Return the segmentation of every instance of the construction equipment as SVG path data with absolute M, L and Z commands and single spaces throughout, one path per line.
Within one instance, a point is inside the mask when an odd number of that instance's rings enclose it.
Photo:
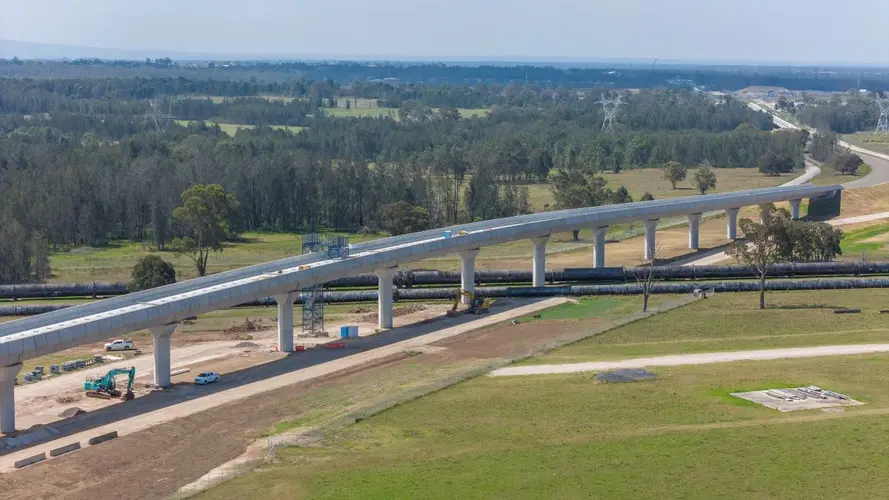
M 480 314 L 487 312 L 490 306 L 490 302 L 487 298 L 478 296 L 474 292 L 463 289 L 458 289 L 452 309 L 446 312 L 448 316 L 454 316 L 458 314 L 457 310 L 463 297 L 467 297 L 469 307 L 466 311 L 467 313 Z
M 135 375 L 135 366 L 128 369 L 111 369 L 103 378 L 96 375 L 88 376 L 84 383 L 84 389 L 87 391 L 85 396 L 103 399 L 110 399 L 115 397 L 119 397 L 124 401 L 128 401 L 134 399 L 135 395 L 132 391 Z M 123 394 L 117 388 L 115 378 L 120 375 L 128 375 L 128 380 L 126 390 Z

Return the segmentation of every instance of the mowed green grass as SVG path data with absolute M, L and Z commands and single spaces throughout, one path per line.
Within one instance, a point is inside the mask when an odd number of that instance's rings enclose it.
M 725 293 L 609 331 L 569 346 L 526 360 L 522 364 L 552 364 L 691 353 L 848 344 L 889 343 L 889 315 L 879 313 L 880 309 L 889 309 L 889 290 L 869 289 L 869 290 L 766 292 L 767 310 L 758 310 L 758 293 Z M 862 308 L 861 314 L 834 314 L 834 308 Z
M 279 450 L 276 461 L 197 497 L 207 499 L 264 498 L 606 498 L 613 499 L 722 498 L 882 498 L 889 485 L 889 417 L 889 354 L 657 368 L 658 380 L 634 384 L 595 384 L 590 374 L 519 377 L 479 377 L 403 405 L 326 436 L 320 446 Z M 843 392 L 867 404 L 836 414 L 818 410 L 782 413 L 732 398 L 730 392 L 811 384 Z

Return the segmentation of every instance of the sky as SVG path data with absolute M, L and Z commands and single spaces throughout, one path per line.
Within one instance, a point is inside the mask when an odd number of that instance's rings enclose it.
M 585 60 L 621 59 L 678 61 L 878 64 L 889 65 L 889 1 L 885 0 L 535 0 L 47 0 L 0 0 L 0 39 L 120 49 L 285 57 L 374 58 Z

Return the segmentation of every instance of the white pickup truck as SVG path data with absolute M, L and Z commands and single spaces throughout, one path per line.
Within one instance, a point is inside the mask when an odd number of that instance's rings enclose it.
M 205 385 L 219 381 L 219 373 L 215 372 L 201 372 L 195 379 L 195 385 Z
M 125 340 L 117 339 L 112 342 L 104 344 L 105 351 L 123 351 L 130 350 L 134 349 L 134 343 L 130 340 Z

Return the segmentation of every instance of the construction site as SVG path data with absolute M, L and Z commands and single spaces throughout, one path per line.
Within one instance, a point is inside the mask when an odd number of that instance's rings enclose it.
M 273 324 L 249 326 L 249 340 L 212 340 L 176 343 L 173 350 L 173 387 L 161 391 L 151 385 L 150 347 L 141 348 L 142 354 L 96 364 L 19 387 L 16 393 L 20 425 L 45 441 L 25 450 L 6 448 L 0 458 L 2 472 L 16 470 L 16 463 L 46 449 L 46 460 L 24 467 L 3 479 L 9 491 L 28 491 L 29 496 L 84 498 L 96 493 L 138 498 L 160 495 L 157 482 L 162 479 L 164 492 L 171 493 L 239 455 L 247 445 L 283 419 L 319 412 L 311 404 L 313 393 L 334 390 L 341 394 L 325 396 L 336 411 L 319 417 L 330 421 L 368 404 L 376 404 L 409 389 L 543 348 L 547 345 L 578 336 L 576 330 L 521 324 L 518 318 L 534 316 L 535 312 L 562 303 L 567 299 L 501 300 L 494 304 L 463 294 L 471 304 L 437 304 L 407 308 L 420 310 L 396 315 L 396 328 L 377 335 L 373 324 L 356 322 L 358 338 L 328 338 L 315 334 L 298 337 L 299 349 L 289 355 L 275 350 Z M 120 375 L 115 397 L 93 397 L 83 386 L 102 382 L 95 377 Z M 133 448 L 150 457 L 162 451 L 166 458 L 155 466 L 121 467 Z M 210 369 L 222 374 L 218 383 L 207 386 L 192 385 L 194 374 Z M 101 467 L 104 462 L 114 471 L 98 478 L 83 476 L 83 468 Z M 56 457 L 49 452 L 79 442 L 82 449 Z M 115 433 L 116 438 L 99 446 L 86 444 L 91 438 Z M 133 399 L 125 402 L 117 394 L 127 395 L 121 384 L 132 383 Z M 369 319 L 366 313 L 356 313 L 354 319 Z M 245 338 L 244 332 L 232 332 L 232 337 Z M 339 329 L 339 324 L 328 324 L 328 329 Z M 33 481 L 39 478 L 39 492 Z

